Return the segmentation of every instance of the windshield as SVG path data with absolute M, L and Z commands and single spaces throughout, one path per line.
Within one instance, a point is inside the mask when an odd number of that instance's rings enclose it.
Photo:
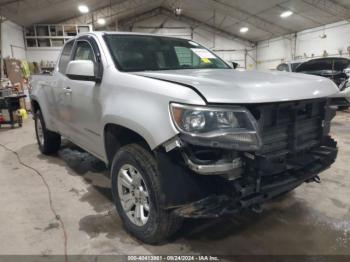
M 350 62 L 350 60 L 343 58 L 325 58 L 323 59 L 317 59 L 311 60 L 300 65 L 296 68 L 296 72 L 302 72 L 323 71 L 342 71 L 349 66 Z
M 205 69 L 209 68 L 224 69 L 229 69 L 230 67 L 213 53 L 196 43 L 189 40 L 157 36 L 135 35 L 114 35 L 113 34 L 104 36 L 117 68 L 123 71 L 138 71 L 161 70 L 192 69 Z

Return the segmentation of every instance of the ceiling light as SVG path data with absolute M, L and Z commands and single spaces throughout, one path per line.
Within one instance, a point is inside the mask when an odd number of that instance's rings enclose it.
M 285 11 L 281 13 L 280 16 L 282 18 L 286 18 L 292 15 L 294 13 L 291 11 Z
M 105 25 L 106 24 L 106 20 L 103 18 L 99 18 L 97 21 L 98 24 L 101 25 Z
M 249 28 L 247 27 L 244 27 L 240 28 L 240 32 L 242 33 L 245 33 L 249 31 Z
M 88 6 L 84 5 L 80 5 L 79 4 L 78 9 L 81 13 L 88 13 L 89 11 L 89 10 Z
M 176 16 L 180 16 L 182 13 L 182 9 L 180 8 L 176 8 L 174 11 Z

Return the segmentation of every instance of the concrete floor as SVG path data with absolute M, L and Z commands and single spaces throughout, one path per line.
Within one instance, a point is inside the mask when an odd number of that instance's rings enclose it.
M 215 255 L 250 254 L 350 254 L 350 173 L 349 168 L 350 146 L 350 111 L 338 113 L 332 127 L 333 136 L 338 140 L 340 152 L 336 163 L 321 175 L 322 183 L 305 184 L 289 194 L 271 202 L 263 213 L 259 215 L 249 213 L 228 219 L 187 221 L 179 233 L 170 243 L 160 246 L 144 245 L 131 237 L 124 231 L 112 203 L 107 172 L 98 160 L 67 142 L 56 157 L 47 157 L 39 153 L 34 136 L 33 120 L 27 120 L 21 129 L 0 129 L 0 143 L 18 152 L 23 162 L 40 171 L 51 190 L 53 205 L 63 222 L 68 237 L 67 248 L 69 254 L 207 254 Z M 16 157 L 10 152 L 0 146 L 0 254 L 36 254 L 41 255 L 64 254 L 64 241 L 62 227 L 49 209 L 48 192 L 41 178 L 33 171 L 20 165 Z

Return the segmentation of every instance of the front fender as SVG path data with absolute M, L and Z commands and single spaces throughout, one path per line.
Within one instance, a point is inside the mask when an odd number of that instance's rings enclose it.
M 145 139 L 148 145 L 152 148 L 151 146 L 156 144 L 155 140 L 154 140 L 152 135 L 145 127 L 134 121 L 130 119 L 127 119 L 122 116 L 120 116 L 112 114 L 108 114 L 104 116 L 103 120 L 103 124 L 104 128 L 107 124 L 115 124 L 131 130 L 138 134 Z
M 115 72 L 114 74 L 108 73 L 104 82 L 102 96 L 103 114 L 102 121 L 104 126 L 107 124 L 116 124 L 127 128 L 135 132 L 144 138 L 152 150 L 179 133 L 173 124 L 170 114 L 169 107 L 170 102 L 175 102 L 202 105 L 206 105 L 201 97 L 190 88 L 176 84 L 125 73 Z

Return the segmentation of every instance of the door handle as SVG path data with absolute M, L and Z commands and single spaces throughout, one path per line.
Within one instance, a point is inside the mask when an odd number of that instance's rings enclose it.
M 69 94 L 72 93 L 72 89 L 69 87 L 64 87 L 63 89 L 65 94 Z

